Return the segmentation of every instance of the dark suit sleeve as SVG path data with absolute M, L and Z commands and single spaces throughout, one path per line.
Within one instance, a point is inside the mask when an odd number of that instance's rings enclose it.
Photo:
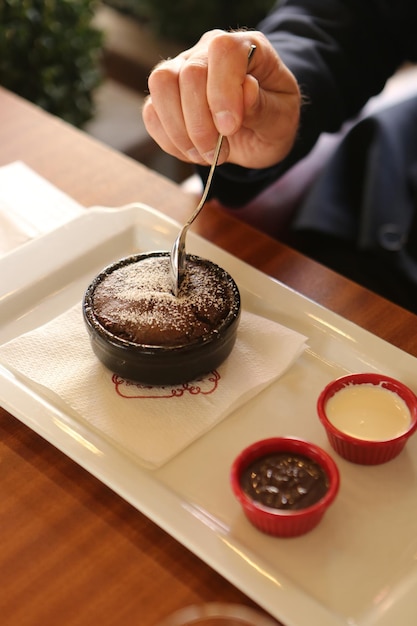
M 259 26 L 272 43 L 283 61 L 294 74 L 300 86 L 305 103 L 302 108 L 299 133 L 292 151 L 284 161 L 273 167 L 259 170 L 252 170 L 229 164 L 219 167 L 212 184 L 211 194 L 227 206 L 241 206 L 257 195 L 309 152 L 322 132 L 336 132 L 343 122 L 357 114 L 370 97 L 380 92 L 386 81 L 403 61 L 407 60 L 412 46 L 416 47 L 416 0 L 285 0 L 277 3 L 271 12 Z M 198 168 L 203 179 L 207 176 L 207 168 Z

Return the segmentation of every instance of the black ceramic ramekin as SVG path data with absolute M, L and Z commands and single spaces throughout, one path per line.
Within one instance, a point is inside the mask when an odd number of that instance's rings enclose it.
M 229 355 L 235 343 L 241 308 L 240 295 L 237 285 L 231 276 L 222 268 L 210 261 L 194 255 L 187 255 L 187 259 L 210 267 L 227 287 L 230 294 L 230 308 L 226 316 L 215 329 L 191 342 L 173 346 L 149 345 L 137 343 L 118 337 L 104 327 L 96 317 L 94 309 L 94 293 L 97 286 L 111 273 L 131 263 L 136 263 L 150 257 L 169 257 L 169 252 L 152 252 L 126 257 L 103 269 L 93 280 L 87 289 L 82 304 L 84 318 L 90 338 L 92 348 L 96 356 L 108 369 L 127 379 L 144 384 L 158 385 L 178 384 L 188 382 L 203 376 L 218 367 Z

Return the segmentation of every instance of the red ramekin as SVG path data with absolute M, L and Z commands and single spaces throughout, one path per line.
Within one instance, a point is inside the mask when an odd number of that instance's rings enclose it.
M 377 373 L 353 373 L 341 377 L 329 383 L 320 394 L 317 401 L 317 410 L 319 418 L 326 431 L 330 444 L 339 455 L 347 460 L 358 464 L 371 465 L 382 464 L 396 457 L 403 449 L 408 439 L 417 430 L 417 397 L 411 389 L 401 382 L 393 378 Z M 346 386 L 357 384 L 370 384 L 380 386 L 399 395 L 406 404 L 410 412 L 411 420 L 409 427 L 405 432 L 393 438 L 386 440 L 369 440 L 357 438 L 343 432 L 330 422 L 326 414 L 326 404 L 331 397 Z
M 245 514 L 251 523 L 262 532 L 279 537 L 294 537 L 307 533 L 317 526 L 324 514 L 335 498 L 339 488 L 340 478 L 338 469 L 333 459 L 326 452 L 316 445 L 298 438 L 286 437 L 274 437 L 255 442 L 243 450 L 237 457 L 232 465 L 230 478 L 233 491 Z M 241 475 L 245 468 L 258 458 L 272 453 L 287 452 L 302 455 L 311 459 L 321 466 L 327 475 L 329 486 L 323 497 L 314 504 L 300 510 L 288 510 L 268 507 L 250 498 L 243 490 L 241 484 Z

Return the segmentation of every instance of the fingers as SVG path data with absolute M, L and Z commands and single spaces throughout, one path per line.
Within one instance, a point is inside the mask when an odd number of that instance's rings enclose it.
M 237 131 L 243 118 L 243 86 L 247 70 L 247 59 L 251 41 L 247 35 L 238 46 L 229 41 L 230 34 L 222 31 L 212 31 L 203 37 L 197 45 L 172 60 L 168 60 L 158 65 L 151 74 L 148 81 L 150 96 L 144 104 L 143 117 L 146 128 L 151 135 L 163 149 L 180 159 L 202 163 L 211 163 L 218 133 L 228 136 Z M 224 161 L 228 153 L 228 144 L 225 140 L 219 162 Z
M 199 163 L 199 157 L 194 159 L 192 153 L 188 159 L 175 145 L 164 130 L 150 96 L 148 96 L 143 106 L 142 115 L 146 129 L 150 135 L 161 148 L 163 150 L 169 154 L 181 160 Z
M 300 102 L 298 86 L 294 77 L 280 60 L 275 50 L 262 33 L 256 31 L 229 33 L 222 31 L 210 31 L 192 48 L 182 53 L 174 59 L 165 61 L 158 65 L 149 77 L 149 97 L 144 104 L 143 117 L 147 130 L 163 150 L 182 160 L 205 164 L 212 162 L 213 154 L 219 132 L 225 136 L 218 163 L 228 161 L 249 167 L 266 167 L 274 164 L 286 156 L 291 147 L 297 131 Z M 251 59 L 248 69 L 248 54 L 252 43 L 256 45 L 256 51 Z
M 194 160 L 192 155 L 193 145 L 186 130 L 179 87 L 179 76 L 184 59 L 181 55 L 173 59 L 160 63 L 150 75 L 148 83 L 150 96 L 145 102 L 143 110 L 143 119 L 149 133 L 162 148 L 174 156 L 187 160 Z M 187 157 L 188 152 L 192 153 Z
M 151 135 L 164 150 L 180 159 L 200 163 L 207 163 L 204 154 L 213 150 L 213 141 L 212 137 L 216 132 L 208 107 L 206 95 L 207 71 L 207 63 L 204 57 L 203 49 L 198 56 L 191 51 L 186 51 L 174 59 L 162 62 L 152 72 L 148 81 L 150 96 L 146 101 L 143 110 L 143 117 L 146 128 Z
M 179 76 L 179 88 L 185 128 L 193 148 L 205 163 L 212 163 L 214 148 L 217 141 L 218 131 L 215 126 L 212 114 L 207 99 L 207 87 L 208 65 L 206 55 L 194 54 L 184 61 Z

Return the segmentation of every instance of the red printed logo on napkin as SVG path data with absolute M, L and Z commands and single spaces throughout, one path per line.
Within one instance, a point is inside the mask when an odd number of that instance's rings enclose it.
M 125 379 L 113 373 L 112 380 L 117 394 L 123 398 L 134 399 L 153 399 L 181 397 L 186 394 L 195 395 L 209 395 L 215 392 L 218 386 L 218 382 L 220 379 L 220 374 L 215 370 L 204 377 L 191 382 L 177 385 L 163 386 L 157 386 L 145 385 Z

